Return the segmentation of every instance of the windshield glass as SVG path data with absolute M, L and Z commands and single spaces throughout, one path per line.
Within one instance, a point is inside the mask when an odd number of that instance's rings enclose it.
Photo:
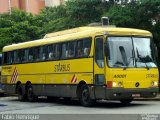
M 151 47 L 151 43 L 150 38 L 137 38 L 133 37 L 133 41 L 135 53 L 135 59 L 137 68 L 138 67 L 156 67 L 156 65 L 154 61 L 153 51 L 152 51 Z
M 109 67 L 144 67 L 148 68 L 149 67 L 156 67 L 153 57 L 154 59 L 153 54 L 151 50 L 151 42 L 150 38 L 146 38 L 130 37 L 108 37 L 108 39 L 106 45 L 106 53 Z

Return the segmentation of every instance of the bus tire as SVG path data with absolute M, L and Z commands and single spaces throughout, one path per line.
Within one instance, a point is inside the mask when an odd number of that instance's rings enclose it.
M 85 84 L 81 86 L 80 89 L 80 93 L 79 98 L 82 105 L 86 107 L 90 107 L 94 105 L 94 100 L 91 99 L 88 86 Z
M 37 100 L 38 98 L 38 97 L 34 95 L 34 93 L 33 88 L 31 84 L 30 83 L 27 87 L 27 97 L 29 102 L 33 102 Z
M 125 105 L 130 104 L 132 101 L 132 99 L 123 99 L 125 100 L 120 100 L 121 103 Z
M 25 92 L 23 92 L 22 85 L 20 83 L 17 87 L 17 93 L 19 102 L 20 101 L 26 101 L 27 100 Z

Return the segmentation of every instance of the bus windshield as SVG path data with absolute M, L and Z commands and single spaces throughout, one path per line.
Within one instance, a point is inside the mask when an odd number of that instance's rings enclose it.
M 155 60 L 155 58 L 154 54 L 152 50 L 151 39 L 149 38 L 131 37 L 108 37 L 107 44 L 106 43 L 107 49 L 104 50 L 108 51 L 106 53 L 109 67 L 129 67 L 134 68 L 132 67 L 145 68 L 143 67 L 150 68 L 157 67 Z

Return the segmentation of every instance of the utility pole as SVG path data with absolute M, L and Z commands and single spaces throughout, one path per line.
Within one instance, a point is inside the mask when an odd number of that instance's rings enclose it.
M 26 0 L 26 12 L 29 12 L 29 8 L 28 10 L 29 4 L 29 0 Z
M 9 13 L 11 16 L 11 0 L 8 0 L 8 3 Z

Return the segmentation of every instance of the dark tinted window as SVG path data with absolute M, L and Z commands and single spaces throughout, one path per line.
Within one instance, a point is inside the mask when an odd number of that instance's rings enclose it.
M 4 52 L 3 55 L 3 64 L 7 64 L 7 52 Z
M 76 52 L 77 56 L 78 57 L 82 57 L 83 55 L 83 40 L 79 40 L 78 42 L 77 40 L 77 52 L 76 50 L 77 54 Z
M 103 48 L 103 37 L 98 37 L 100 38 L 96 38 L 95 52 L 95 59 L 97 64 L 100 68 L 104 67 L 104 61 Z
M 77 46 L 76 53 L 77 57 L 84 57 L 89 56 L 90 51 L 91 47 L 91 38 L 85 38 L 77 41 Z
M 87 38 L 83 39 L 83 46 L 84 56 L 89 56 L 90 51 L 91 47 L 91 38 Z
M 58 59 L 60 58 L 61 54 L 61 44 L 56 44 L 55 47 L 55 58 Z
M 68 54 L 68 43 L 62 43 L 62 56 L 61 57 L 62 59 L 67 58 Z
M 71 58 L 75 57 L 75 53 L 76 41 L 69 41 L 71 42 L 62 43 L 62 59 L 65 58 Z
M 68 52 L 68 56 L 66 57 L 70 58 L 75 57 L 75 53 L 76 41 L 72 41 L 68 43 L 68 50 L 67 50 Z
M 21 51 L 21 62 L 24 62 L 25 60 L 25 50 L 23 48 Z
M 47 57 L 48 60 L 52 60 L 55 59 L 55 45 L 48 45 L 47 48 L 48 48 Z
M 21 61 L 21 51 L 19 50 L 17 50 L 13 52 L 14 56 L 14 61 L 12 62 L 16 63 L 20 63 Z
M 40 47 L 35 47 L 34 50 L 34 61 L 40 61 Z
M 40 49 L 40 59 L 41 61 L 45 61 L 47 58 L 47 46 L 41 46 Z
M 29 48 L 28 60 L 29 62 L 33 62 L 34 53 L 34 49 L 33 48 Z

